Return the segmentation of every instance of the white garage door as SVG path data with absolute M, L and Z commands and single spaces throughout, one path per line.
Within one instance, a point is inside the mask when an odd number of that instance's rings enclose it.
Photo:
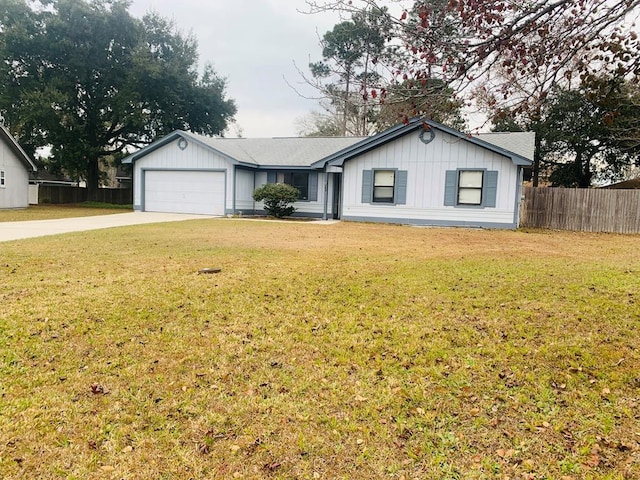
M 151 212 L 188 213 L 198 214 L 225 215 L 225 172 L 197 171 L 145 171 L 144 176 L 144 210 Z

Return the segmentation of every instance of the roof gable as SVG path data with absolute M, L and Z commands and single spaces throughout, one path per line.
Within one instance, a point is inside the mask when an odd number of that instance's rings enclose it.
M 28 171 L 35 172 L 37 171 L 37 167 L 34 162 L 26 153 L 18 143 L 15 139 L 3 125 L 0 125 L 0 137 L 2 140 L 11 150 Z
M 508 158 L 515 164 L 521 166 L 528 166 L 532 164 L 535 135 L 531 132 L 500 134 L 481 134 L 477 136 L 468 135 L 464 133 L 430 120 L 414 119 L 407 124 L 396 126 L 360 141 L 356 144 L 337 152 L 322 160 L 322 163 L 327 163 L 331 165 L 341 165 L 349 159 L 362 154 L 401 137 L 421 129 L 428 131 L 441 131 L 458 138 L 494 152 Z M 510 150 L 506 146 L 517 146 L 518 152 Z M 517 141 L 511 135 L 516 135 L 521 139 Z

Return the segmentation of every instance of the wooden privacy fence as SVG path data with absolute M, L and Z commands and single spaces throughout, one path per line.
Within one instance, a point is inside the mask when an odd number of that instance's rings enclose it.
M 520 227 L 525 227 L 594 232 L 631 233 L 640 233 L 640 190 L 591 189 L 543 188 L 524 187 L 524 200 L 521 205 Z
M 77 203 L 87 201 L 88 197 L 88 189 L 80 187 L 50 185 L 39 185 L 37 196 L 39 204 L 48 203 L 54 204 Z M 97 193 L 97 197 L 95 201 L 100 202 L 121 205 L 125 205 L 132 204 L 132 188 L 123 189 L 107 188 L 100 188 Z

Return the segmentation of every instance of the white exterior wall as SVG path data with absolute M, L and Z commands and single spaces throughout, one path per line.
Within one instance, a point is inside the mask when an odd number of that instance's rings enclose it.
M 29 174 L 24 165 L 14 153 L 4 142 L 0 141 L 0 170 L 4 171 L 5 179 L 5 185 L 0 187 L 0 208 L 27 208 L 29 201 Z
M 252 197 L 253 191 L 255 190 L 254 183 L 254 179 L 255 171 L 236 168 L 236 212 L 253 212 L 255 203 Z
M 189 141 L 186 149 L 181 150 L 177 144 L 176 140 L 146 155 L 135 162 L 133 177 L 134 199 L 134 210 L 142 210 L 143 188 L 142 178 L 144 170 L 217 170 L 226 172 L 226 185 L 225 206 L 226 212 L 231 212 L 233 207 L 233 169 L 230 161 L 199 145 L 195 142 Z
M 345 162 L 343 172 L 343 203 L 342 218 L 378 220 L 443 225 L 513 224 L 517 194 L 518 168 L 510 159 L 466 141 L 437 130 L 433 141 L 425 145 L 419 138 L 419 132 L 414 132 Z M 463 207 L 444 206 L 446 170 L 477 168 L 498 171 L 498 188 L 495 208 Z M 362 191 L 363 171 L 378 168 L 391 168 L 408 171 L 406 205 L 392 205 L 362 203 Z

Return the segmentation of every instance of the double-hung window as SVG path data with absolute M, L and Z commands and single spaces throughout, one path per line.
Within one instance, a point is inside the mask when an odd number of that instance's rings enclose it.
M 373 204 L 385 204 L 390 206 L 399 205 L 403 205 L 407 203 L 407 187 L 408 171 L 388 168 L 363 170 L 362 175 L 362 203 Z
M 4 170 L 0 170 L 0 188 L 4 188 L 6 185 L 5 171 Z
M 497 200 L 498 172 L 490 170 L 478 168 L 479 169 L 466 169 L 450 170 L 446 171 L 445 180 L 444 205 L 449 206 L 465 208 L 495 208 Z
M 373 195 L 373 203 L 393 203 L 394 201 L 395 180 L 396 170 L 374 170 Z
M 459 172 L 457 205 L 482 205 L 482 199 L 484 171 L 479 171 L 461 170 Z

